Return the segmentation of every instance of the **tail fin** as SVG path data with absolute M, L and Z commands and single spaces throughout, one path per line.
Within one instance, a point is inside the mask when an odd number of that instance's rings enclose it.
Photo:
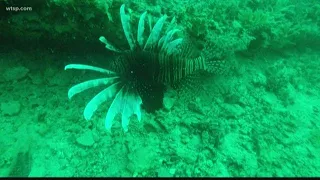
M 227 52 L 219 52 L 223 50 L 221 50 L 211 43 L 207 43 L 206 46 L 206 48 L 202 51 L 201 56 L 204 60 L 206 65 L 206 69 L 205 70 L 210 73 L 212 73 L 218 75 L 225 75 L 230 70 L 231 66 L 231 62 L 229 62 L 229 60 Z
M 214 74 L 221 75 L 225 74 L 229 68 L 228 69 L 227 61 L 224 59 L 220 60 L 216 59 L 205 59 L 206 67 L 206 71 Z

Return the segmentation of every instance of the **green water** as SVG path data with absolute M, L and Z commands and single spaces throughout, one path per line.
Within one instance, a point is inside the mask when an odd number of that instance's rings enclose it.
M 213 0 L 207 1 L 185 0 L 161 1 L 136 0 L 128 1 L 113 0 L 73 1 L 69 0 L 25 1 L 1 1 L 0 38 L 0 177 L 320 177 L 320 171 L 320 28 L 320 2 L 315 0 L 296 1 L 280 0 L 261 1 L 257 0 Z M 180 30 L 174 38 L 182 37 L 197 53 L 196 60 L 183 62 L 202 62 L 207 65 L 205 72 L 194 71 L 181 79 L 174 88 L 167 85 L 160 97 L 162 107 L 153 112 L 145 111 L 152 103 L 147 104 L 143 98 L 142 105 L 127 94 L 120 100 L 110 98 L 99 105 L 90 118 L 84 111 L 88 102 L 106 87 L 92 88 L 68 98 L 68 91 L 75 85 L 90 79 L 104 78 L 110 76 L 88 70 L 63 70 L 67 64 L 84 64 L 107 69 L 117 56 L 133 46 L 142 47 L 139 43 L 139 18 L 147 10 L 144 28 L 144 46 L 158 19 L 168 15 L 158 38 L 154 44 L 158 44 L 162 35 L 166 35 L 170 29 L 170 22 L 175 17 L 174 27 Z M 121 18 L 128 18 L 134 43 L 130 44 Z M 141 120 L 132 112 L 126 113 L 133 116 L 127 120 L 121 117 L 131 106 L 141 111 Z M 135 56 L 138 50 L 130 50 L 134 57 L 154 59 L 160 53 L 147 49 L 152 55 Z M 113 119 L 104 120 L 109 112 L 120 113 Z M 120 52 L 114 52 L 104 46 L 111 44 Z M 104 36 L 108 43 L 98 41 L 100 36 Z M 122 102 L 111 111 L 113 102 Z M 124 126 L 123 122 L 129 122 L 127 133 Z M 123 3 L 125 7 L 122 17 L 120 8 Z M 111 122 L 111 127 L 106 129 L 106 121 Z M 114 97 L 120 93 L 109 91 Z M 179 57 L 190 57 L 176 52 Z

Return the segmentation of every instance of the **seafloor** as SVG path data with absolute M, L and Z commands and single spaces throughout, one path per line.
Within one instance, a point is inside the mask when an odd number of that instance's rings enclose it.
M 165 96 L 175 102 L 169 110 L 161 110 L 154 114 L 143 113 L 142 121 L 131 120 L 128 132 L 124 134 L 121 129 L 120 118 L 116 118 L 111 134 L 104 129 L 103 121 L 108 104 L 102 105 L 89 123 L 83 119 L 82 112 L 85 104 L 93 95 L 93 91 L 76 96 L 71 102 L 67 97 L 68 88 L 80 79 L 88 78 L 90 73 L 85 72 L 63 71 L 64 63 L 55 59 L 75 59 L 80 58 L 76 55 L 71 56 L 52 54 L 48 52 L 25 52 L 13 51 L 1 54 L 1 63 L 5 65 L 5 74 L 11 73 L 11 80 L 0 84 L 1 92 L 1 120 L 0 127 L 1 137 L 0 174 L 6 175 L 14 162 L 19 161 L 11 174 L 25 175 L 24 171 L 32 176 L 151 176 L 155 177 L 174 176 L 320 176 L 320 171 L 319 90 L 319 52 L 297 52 L 284 55 L 264 55 L 250 60 L 238 58 L 237 72 L 224 76 L 204 80 L 196 92 L 185 91 L 181 96 L 170 92 Z M 94 58 L 89 55 L 81 58 Z M 36 53 L 39 59 L 34 59 Z
M 244 0 L 221 1 L 217 0 L 205 1 L 192 0 L 193 4 L 181 0 L 169 1 L 116 0 L 74 1 L 60 0 L 36 1 L 27 0 L 33 8 L 32 12 L 0 12 L 0 177 L 200 177 L 320 177 L 320 59 L 319 42 L 320 6 L 316 0 L 298 1 L 274 0 L 270 1 Z M 169 89 L 164 96 L 165 107 L 154 113 L 148 113 L 143 110 L 141 123 L 135 117 L 131 119 L 128 132 L 124 133 L 121 124 L 120 117 L 115 118 L 111 132 L 107 132 L 104 125 L 104 119 L 111 101 L 101 105 L 89 122 L 83 118 L 83 111 L 86 104 L 100 89 L 89 90 L 80 94 L 69 100 L 67 94 L 70 87 L 80 82 L 97 77 L 95 73 L 79 70 L 65 71 L 64 66 L 70 63 L 84 63 L 92 65 L 98 65 L 108 60 L 110 54 L 98 40 L 99 36 L 105 35 L 118 45 L 127 45 L 123 33 L 119 16 L 119 8 L 122 3 L 128 4 L 132 13 L 133 24 L 137 24 L 137 19 L 143 11 L 148 10 L 154 19 L 165 13 L 172 17 L 176 15 L 179 26 L 199 50 L 204 49 L 213 44 L 215 49 L 214 56 L 230 55 L 226 60 L 232 64 L 224 73 L 216 76 L 200 76 L 194 79 L 192 87 L 186 87 L 180 91 Z M 7 7 L 16 0 L 0 2 Z M 83 6 L 79 6 L 76 2 L 83 2 Z

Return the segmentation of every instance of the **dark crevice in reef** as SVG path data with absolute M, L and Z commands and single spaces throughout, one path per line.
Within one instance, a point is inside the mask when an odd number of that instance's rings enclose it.
M 18 153 L 15 159 L 10 172 L 9 177 L 28 177 L 31 171 L 32 165 L 32 157 L 30 152 L 29 150 L 25 152 L 24 151 L 18 152 Z
M 12 50 L 12 49 L 16 50 L 25 51 L 33 51 L 34 49 L 38 49 L 49 50 L 53 53 L 71 53 L 69 54 L 76 53 L 90 54 L 97 53 L 105 53 L 106 51 L 105 47 L 99 42 L 98 41 L 90 43 L 83 40 L 77 40 L 66 42 L 61 41 L 63 40 L 57 39 L 52 39 L 40 38 L 36 40 L 32 40 L 20 39 L 14 37 L 10 37 L 6 36 L 0 34 L 0 38 L 2 42 L 2 44 L 0 47 L 0 51 L 8 52 L 6 51 L 8 50 Z
M 12 150 L 15 155 L 13 157 L 7 176 L 10 177 L 29 177 L 32 168 L 33 162 L 32 154 L 33 150 L 32 148 L 33 146 L 31 137 L 25 137 L 27 138 L 22 138 L 17 141 L 16 143 L 16 147 Z

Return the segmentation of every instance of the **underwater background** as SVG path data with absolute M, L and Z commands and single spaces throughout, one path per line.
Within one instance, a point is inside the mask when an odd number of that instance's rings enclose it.
M 27 0 L 23 2 L 16 0 L 0 0 L 0 173 L 0 177 L 204 177 L 320 177 L 320 102 L 320 1 L 313 0 L 179 0 Z M 126 4 L 126 11 L 131 18 L 132 29 L 136 31 L 140 15 L 146 11 L 154 22 L 165 14 L 169 17 L 168 23 L 175 16 L 180 31 L 198 51 L 209 54 L 211 59 L 222 60 L 228 64 L 222 73 L 193 76 L 180 89 L 168 89 L 164 92 L 163 107 L 154 112 L 147 112 L 142 108 L 142 117 L 140 122 L 132 115 L 127 133 L 122 130 L 120 116 L 115 117 L 110 133 L 104 126 L 104 117 L 112 101 L 104 102 L 88 122 L 83 116 L 84 107 L 99 91 L 94 89 L 83 92 L 72 99 L 68 100 L 68 90 L 75 84 L 97 77 L 93 72 L 82 70 L 65 71 L 64 67 L 68 64 L 76 63 L 99 66 L 107 62 L 114 55 L 99 40 L 99 36 L 104 36 L 116 46 L 125 49 L 129 48 L 121 23 L 119 9 L 122 4 Z

